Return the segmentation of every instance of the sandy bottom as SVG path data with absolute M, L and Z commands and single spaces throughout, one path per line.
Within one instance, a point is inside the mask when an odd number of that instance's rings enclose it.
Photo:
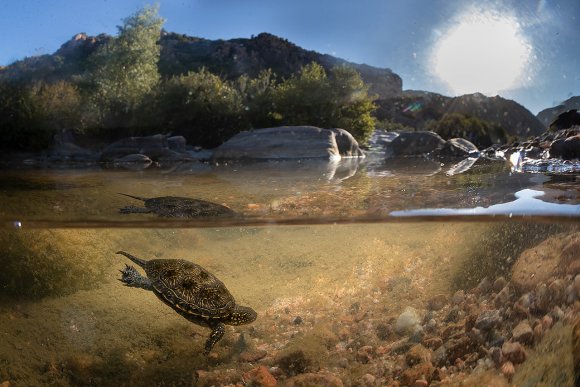
M 164 230 L 90 230 L 84 234 L 87 243 L 97 240 L 103 251 L 90 258 L 108 268 L 102 280 L 92 290 L 81 290 L 62 297 L 46 297 L 36 301 L 6 296 L 0 300 L 0 382 L 10 386 L 66 385 L 194 385 L 204 373 L 224 374 L 223 380 L 242 382 L 243 374 L 258 364 L 274 364 L 277 356 L 299 347 L 314 363 L 308 366 L 315 369 L 336 367 L 344 356 L 338 353 L 345 335 L 354 337 L 376 336 L 375 329 L 380 322 L 395 318 L 408 306 L 424 308 L 427 300 L 438 294 L 452 295 L 459 269 L 490 224 L 362 224 L 361 225 Z M 250 325 L 227 328 L 225 336 L 215 347 L 209 359 L 201 354 L 209 330 L 189 323 L 147 291 L 124 287 L 117 279 L 127 259 L 114 253 L 118 250 L 124 250 L 143 258 L 180 258 L 194 261 L 209 270 L 224 282 L 239 304 L 251 306 L 258 312 L 258 319 Z M 340 365 L 343 379 L 356 380 L 362 371 L 353 363 Z M 341 332 L 342 321 L 357 318 L 369 324 L 361 324 L 360 332 Z M 250 356 L 240 358 L 240 353 L 257 353 L 255 360 Z M 82 241 L 75 240 L 78 249 L 83 249 Z

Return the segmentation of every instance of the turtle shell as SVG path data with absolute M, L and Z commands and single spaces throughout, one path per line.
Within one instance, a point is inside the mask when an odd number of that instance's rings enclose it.
M 162 216 L 169 217 L 201 217 L 227 215 L 233 215 L 234 211 L 228 207 L 219 204 L 198 199 L 168 196 L 166 197 L 162 197 L 146 199 L 144 203 L 146 207 Z
M 200 266 L 186 260 L 175 260 L 160 259 L 148 261 L 144 269 L 152 283 L 153 289 L 158 297 L 181 314 L 211 319 L 219 319 L 229 316 L 235 305 L 235 300 L 223 283 L 212 274 Z

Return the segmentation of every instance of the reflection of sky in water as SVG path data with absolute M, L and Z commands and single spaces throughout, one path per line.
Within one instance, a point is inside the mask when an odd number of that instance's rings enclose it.
M 544 195 L 544 192 L 530 189 L 524 189 L 515 193 L 516 199 L 511 202 L 498 204 L 487 207 L 480 207 L 460 209 L 445 208 L 435 209 L 425 209 L 394 211 L 389 214 L 392 216 L 405 216 L 468 215 L 534 215 L 538 216 L 545 215 L 572 216 L 580 216 L 580 205 L 548 203 L 536 198 Z

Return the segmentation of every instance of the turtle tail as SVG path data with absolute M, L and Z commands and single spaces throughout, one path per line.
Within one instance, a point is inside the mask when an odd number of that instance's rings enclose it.
M 149 199 L 145 198 L 144 198 L 136 196 L 123 193 L 117 193 L 121 195 L 122 195 L 139 200 L 144 202 Z
M 122 251 L 118 251 L 116 254 L 124 255 L 136 264 L 142 267 L 144 267 L 146 266 L 148 261 L 138 258 L 126 252 Z

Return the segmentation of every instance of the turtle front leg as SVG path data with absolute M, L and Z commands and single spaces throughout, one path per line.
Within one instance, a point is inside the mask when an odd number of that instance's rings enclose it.
M 212 327 L 212 331 L 209 336 L 206 342 L 205 346 L 204 355 L 208 355 L 212 349 L 215 344 L 221 339 L 225 332 L 225 325 L 222 323 L 218 323 L 218 324 Z
M 147 278 L 140 275 L 136 269 L 132 266 L 126 265 L 125 269 L 120 271 L 122 274 L 122 279 L 118 279 L 127 286 L 132 287 L 142 288 L 148 290 L 154 290 L 151 281 Z

